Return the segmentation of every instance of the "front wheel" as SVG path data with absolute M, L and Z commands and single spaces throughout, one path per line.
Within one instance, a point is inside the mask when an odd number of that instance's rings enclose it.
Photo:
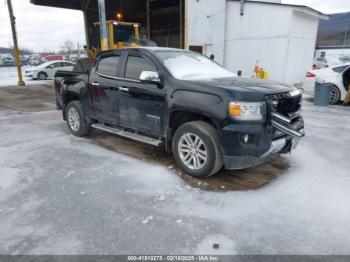
M 189 175 L 194 177 L 205 178 L 215 174 L 222 168 L 223 164 L 222 156 L 220 151 L 219 140 L 215 128 L 211 125 L 202 121 L 195 121 L 184 124 L 177 129 L 174 136 L 172 146 L 175 160 L 180 167 Z
M 81 137 L 89 135 L 91 131 L 91 127 L 87 122 L 84 116 L 82 109 L 81 103 L 78 101 L 71 101 L 68 105 L 66 109 L 66 119 L 68 127 L 73 135 Z
M 42 80 L 46 80 L 48 76 L 45 72 L 39 72 L 37 76 L 38 76 L 38 79 Z

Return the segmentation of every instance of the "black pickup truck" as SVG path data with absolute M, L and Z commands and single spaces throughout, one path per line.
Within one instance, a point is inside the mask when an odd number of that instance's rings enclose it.
M 55 74 L 54 84 L 58 109 L 61 109 L 70 130 L 75 136 L 86 136 L 94 128 L 156 146 L 164 146 L 166 151 L 173 154 L 178 165 L 189 175 L 199 177 L 207 177 L 218 172 L 223 166 L 227 169 L 241 169 L 261 164 L 279 154 L 289 153 L 296 145 L 299 139 L 304 136 L 304 123 L 301 114 L 301 94 L 297 89 L 275 82 L 239 77 L 228 71 L 203 55 L 183 50 L 157 47 L 158 48 L 134 48 L 104 51 L 100 53 L 88 72 L 68 72 L 60 71 Z

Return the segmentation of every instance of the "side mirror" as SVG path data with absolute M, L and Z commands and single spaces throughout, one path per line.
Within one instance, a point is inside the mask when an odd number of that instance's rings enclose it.
M 153 84 L 157 85 L 159 89 L 163 87 L 162 82 L 159 76 L 158 72 L 148 71 L 142 71 L 141 76 L 140 74 L 139 80 L 144 83 Z

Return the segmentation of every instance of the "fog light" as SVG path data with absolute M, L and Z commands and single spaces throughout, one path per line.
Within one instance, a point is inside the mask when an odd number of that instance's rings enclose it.
M 249 139 L 249 135 L 247 134 L 246 134 L 242 136 L 242 139 L 244 143 L 248 143 Z

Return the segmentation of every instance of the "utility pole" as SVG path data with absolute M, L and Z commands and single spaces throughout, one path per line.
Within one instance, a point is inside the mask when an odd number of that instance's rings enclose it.
M 107 28 L 106 19 L 105 4 L 105 0 L 98 0 L 99 21 L 100 23 L 100 31 L 101 47 L 102 51 L 105 50 L 106 50 L 110 47 L 109 46 L 107 35 Z
M 11 24 L 12 33 L 13 37 L 14 47 L 14 52 L 16 64 L 18 75 L 18 85 L 21 86 L 25 86 L 25 82 L 23 80 L 21 67 L 17 39 L 16 27 L 15 20 L 16 19 L 13 13 L 13 10 L 11 0 L 7 0 L 7 2 L 9 13 Z

